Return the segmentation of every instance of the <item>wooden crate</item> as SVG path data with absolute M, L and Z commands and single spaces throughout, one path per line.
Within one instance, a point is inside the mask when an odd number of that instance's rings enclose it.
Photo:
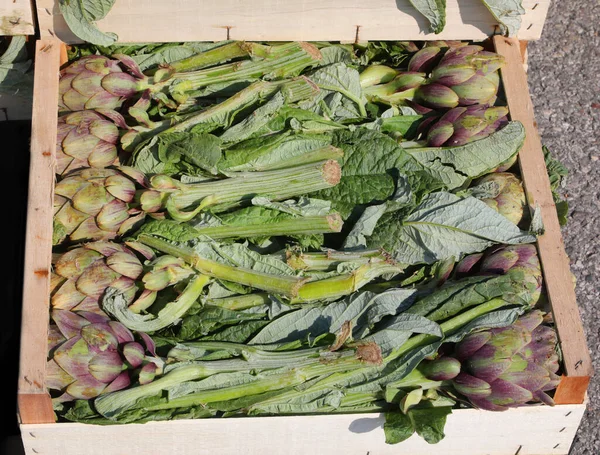
M 531 406 L 500 413 L 473 410 L 456 410 L 448 419 L 445 439 L 433 447 L 416 436 L 398 445 L 385 445 L 381 415 L 373 414 L 183 420 L 140 424 L 101 426 L 72 423 L 55 423 L 50 397 L 44 386 L 45 373 L 52 238 L 52 207 L 57 120 L 57 111 L 47 107 L 57 106 L 59 66 L 66 58 L 65 41 L 72 41 L 58 17 L 53 17 L 53 28 L 37 42 L 32 123 L 31 157 L 24 278 L 20 368 L 18 388 L 18 412 L 23 443 L 28 454 L 80 455 L 83 446 L 87 455 L 200 453 L 215 454 L 310 454 L 333 453 L 356 454 L 521 454 L 567 454 L 586 407 L 586 392 L 592 372 L 592 365 L 578 309 L 571 275 L 552 196 L 528 88 L 524 60 L 525 40 L 493 36 L 490 40 L 496 51 L 506 58 L 506 65 L 500 72 L 512 119 L 523 122 L 527 137 L 519 156 L 519 163 L 530 208 L 540 207 L 545 229 L 537 244 L 547 291 L 564 356 L 563 365 L 565 373 L 555 394 L 556 407 Z M 237 39 L 309 39 L 356 39 L 334 26 L 336 36 L 319 32 L 326 26 L 310 15 L 317 9 L 331 18 L 327 5 L 341 2 L 304 2 L 298 7 L 306 19 L 284 28 L 291 10 L 281 2 L 261 1 L 258 5 L 278 6 L 280 26 L 272 16 L 258 20 L 255 14 L 246 17 L 243 3 L 226 0 L 204 3 L 206 13 L 199 19 L 191 2 L 180 0 L 172 2 L 179 12 L 180 24 L 152 29 L 152 37 L 145 35 L 155 21 L 149 14 L 166 14 L 161 2 L 147 0 L 144 4 L 153 6 L 150 13 L 140 6 L 129 11 L 120 1 L 101 25 L 106 29 L 123 35 L 123 41 L 156 40 L 219 40 L 210 27 L 192 28 L 193 19 L 210 23 L 208 17 L 220 18 L 212 24 L 236 24 L 229 37 Z M 407 31 L 390 24 L 385 12 L 392 14 L 389 3 L 377 0 L 362 9 L 353 4 L 340 16 L 341 24 L 350 25 L 360 16 L 365 33 L 362 39 L 430 39 L 439 37 L 416 32 L 417 20 L 403 22 Z M 467 40 L 485 38 L 466 25 L 463 35 L 450 20 L 457 3 L 452 0 L 448 2 L 450 27 L 444 37 Z M 239 3 L 241 10 L 235 22 L 214 14 L 215 10 L 233 12 L 232 5 Z M 543 15 L 538 21 L 543 22 L 548 2 L 538 2 Z M 128 32 L 127 23 L 139 19 L 138 25 Z M 38 9 L 48 2 L 38 0 Z M 39 17 L 41 26 L 49 20 Z M 55 7 L 47 15 L 56 14 Z M 377 20 L 383 24 L 378 31 Z

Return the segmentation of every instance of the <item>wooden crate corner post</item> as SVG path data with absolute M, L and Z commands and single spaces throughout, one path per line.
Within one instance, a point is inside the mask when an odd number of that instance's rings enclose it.
M 23 299 L 18 386 L 18 411 L 19 423 L 51 423 L 55 421 L 51 400 L 45 386 L 45 371 L 47 358 L 50 275 L 51 270 L 53 204 L 58 102 L 58 88 L 61 59 L 65 57 L 64 44 L 55 38 L 44 38 L 36 42 L 34 87 L 30 152 L 29 180 L 27 210 L 27 225 L 25 241 L 25 256 L 23 276 Z
M 519 153 L 519 164 L 530 210 L 540 209 L 544 229 L 544 233 L 538 237 L 537 245 L 545 283 L 562 351 L 564 374 L 554 396 L 556 404 L 579 404 L 584 403 L 593 367 L 576 298 L 574 286 L 569 285 L 572 281 L 570 262 L 565 250 L 543 154 L 542 144 L 535 121 L 532 102 L 529 93 L 526 69 L 522 53 L 523 45 L 517 39 L 500 36 L 494 36 L 493 41 L 496 52 L 505 57 L 507 63 L 501 70 L 501 78 L 507 102 L 510 107 L 510 117 L 523 123 L 526 133 L 526 138 L 523 146 Z

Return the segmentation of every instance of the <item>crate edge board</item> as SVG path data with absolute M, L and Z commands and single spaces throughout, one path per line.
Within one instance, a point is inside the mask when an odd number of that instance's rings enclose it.
M 178 453 L 194 453 L 200 445 L 206 453 L 217 455 L 245 453 L 311 455 L 318 453 L 364 454 L 369 452 L 381 455 L 430 455 L 437 452 L 446 455 L 514 455 L 550 455 L 567 454 L 586 408 L 585 404 L 576 405 L 523 407 L 501 412 L 481 411 L 473 409 L 460 409 L 448 416 L 445 439 L 432 446 L 416 435 L 401 443 L 394 445 L 386 444 L 382 426 L 385 421 L 381 414 L 356 414 L 308 416 L 250 417 L 219 419 L 180 420 L 106 426 L 77 423 L 39 424 L 20 425 L 26 453 L 54 453 L 62 455 L 79 455 L 82 445 L 89 447 L 88 455 L 111 455 L 119 453 L 151 453 L 155 455 Z M 240 451 L 239 446 L 242 440 L 245 448 Z
M 569 286 L 572 281 L 569 258 L 566 253 L 543 155 L 541 139 L 537 130 L 532 102 L 529 93 L 527 74 L 523 65 L 519 42 L 515 39 L 495 36 L 493 40 L 495 50 L 506 58 L 506 64 L 500 71 L 511 119 L 522 121 L 526 131 L 526 139 L 520 152 L 518 161 L 530 210 L 540 209 L 545 232 L 537 238 L 537 246 L 542 268 L 542 273 L 561 347 L 565 371 L 564 384 L 558 391 L 557 402 L 566 403 L 582 402 L 589 378 L 593 373 L 593 366 L 576 298 L 575 285 Z M 573 383 L 567 388 L 567 382 Z
M 440 34 L 429 33 L 427 20 L 416 11 L 407 0 L 373 0 L 367 4 L 358 1 L 350 2 L 343 0 L 288 2 L 273 0 L 262 0 L 258 2 L 241 2 L 234 0 L 222 0 L 218 2 L 199 2 L 195 0 L 146 1 L 143 8 L 138 7 L 130 0 L 117 1 L 106 17 L 96 24 L 102 31 L 117 33 L 121 42 L 154 42 L 159 36 L 161 41 L 217 41 L 226 39 L 247 40 L 292 40 L 315 41 L 342 40 L 376 40 L 395 39 L 401 29 L 405 40 L 458 39 L 484 39 L 496 33 L 497 24 L 492 15 L 480 1 L 447 0 L 446 5 L 446 26 Z M 37 0 L 37 14 L 41 36 L 55 36 L 69 43 L 81 42 L 68 28 L 57 5 L 58 0 Z M 535 40 L 540 38 L 551 0 L 523 0 L 525 11 L 519 33 L 519 39 Z M 333 13 L 336 18 L 335 22 L 330 21 Z
M 32 122 L 30 146 L 30 159 L 23 278 L 23 283 L 18 390 L 19 397 L 18 404 L 24 407 L 23 418 L 47 419 L 52 417 L 43 401 L 20 399 L 22 395 L 42 395 L 46 393 L 45 384 L 45 369 L 47 358 L 50 278 L 51 272 L 54 175 L 58 109 L 52 110 L 47 106 L 58 106 L 59 61 L 62 45 L 57 39 L 43 39 L 36 42 L 34 78 L 34 100 L 32 110 Z
M 33 0 L 0 0 L 0 16 L 1 20 L 0 31 L 0 36 L 29 35 L 34 35 L 36 32 L 36 27 L 34 15 L 34 9 Z

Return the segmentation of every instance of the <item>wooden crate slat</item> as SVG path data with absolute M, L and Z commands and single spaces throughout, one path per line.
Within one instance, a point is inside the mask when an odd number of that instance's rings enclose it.
M 415 10 L 408 0 L 305 0 L 296 2 L 275 0 L 246 1 L 232 0 L 207 1 L 189 0 L 118 0 L 105 19 L 98 22 L 98 27 L 103 31 L 117 33 L 120 42 L 135 42 L 214 41 L 227 39 L 248 40 L 301 40 L 308 41 L 331 40 L 340 41 L 395 40 L 451 39 L 469 39 L 482 40 L 494 34 L 498 24 L 480 0 L 448 0 L 446 8 L 446 27 L 438 36 L 428 32 L 428 21 Z M 68 43 L 80 41 L 70 32 L 60 13 L 57 0 L 37 0 L 37 12 L 41 36 L 53 35 Z M 518 36 L 520 40 L 540 39 L 550 0 L 523 0 L 523 6 L 526 10 Z
M 41 39 L 36 44 L 34 87 L 34 100 L 32 115 L 29 180 L 23 282 L 23 298 L 18 388 L 19 394 L 28 395 L 46 394 L 45 381 L 45 370 L 47 355 L 48 336 L 50 276 L 51 272 L 53 204 L 58 101 L 59 63 L 62 43 L 55 39 Z M 20 401 L 18 405 L 26 405 L 27 410 L 22 417 L 27 422 L 27 416 L 34 415 L 37 421 L 46 410 L 43 397 L 41 401 Z M 29 405 L 41 405 L 41 410 L 31 411 Z M 47 422 L 55 421 L 51 413 L 45 417 Z
M 439 455 L 567 455 L 586 405 L 567 405 L 553 407 L 545 406 L 528 407 L 501 412 L 496 412 L 467 409 L 454 411 L 447 419 L 444 439 L 432 446 L 416 435 L 398 444 L 386 444 L 383 429 L 384 418 L 378 414 L 272 417 L 252 417 L 217 419 L 182 420 L 106 426 L 69 423 L 38 425 L 22 425 L 21 430 L 27 454 L 80 455 L 84 443 L 87 455 L 144 454 L 161 455 L 184 454 L 237 455 L 252 454 L 271 455 L 291 454 L 296 455 L 333 454 L 356 455 Z
M 34 18 L 32 0 L 0 0 L 0 35 L 4 36 L 13 35 L 35 35 L 35 20 Z
M 519 42 L 515 39 L 496 36 L 493 40 L 496 51 L 506 58 L 507 64 L 500 72 L 507 102 L 509 106 L 511 118 L 522 122 L 526 130 L 526 140 L 519 154 L 519 164 L 528 201 L 531 208 L 539 207 L 545 231 L 538 239 L 538 249 L 544 277 L 544 282 L 551 306 L 563 353 L 563 360 L 566 377 L 562 380 L 566 383 L 557 391 L 556 402 L 567 403 L 582 403 L 585 396 L 585 388 L 581 386 L 585 379 L 576 379 L 577 385 L 566 387 L 570 377 L 585 378 L 592 375 L 593 367 L 577 303 L 573 277 L 570 270 L 570 262 L 565 250 L 543 154 L 541 141 L 535 121 L 532 101 L 529 95 L 527 77 L 521 56 Z M 566 391 L 561 396 L 560 389 Z

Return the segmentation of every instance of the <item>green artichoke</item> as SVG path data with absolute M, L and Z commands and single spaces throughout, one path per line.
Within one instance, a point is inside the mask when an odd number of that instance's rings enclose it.
M 525 217 L 527 204 L 525 193 L 521 180 L 515 174 L 508 172 L 498 172 L 485 175 L 476 181 L 473 189 L 476 191 L 475 196 L 479 198 L 489 206 L 510 220 L 516 225 L 519 225 Z
M 102 394 L 124 389 L 134 381 L 143 384 L 151 381 L 162 369 L 163 362 L 156 354 L 153 340 L 146 334 L 132 332 L 122 324 L 107 317 L 91 312 L 81 311 L 76 313 L 71 311 L 56 309 L 51 314 L 53 323 L 51 331 L 50 348 L 46 371 L 46 387 L 58 395 L 53 398 L 55 402 L 66 402 L 78 399 L 90 399 Z M 62 335 L 62 339 L 57 339 L 56 333 Z
M 491 329 L 470 334 L 457 344 L 452 356 L 462 363 L 461 372 L 451 381 L 454 389 L 469 400 L 477 408 L 494 411 L 502 411 L 512 407 L 522 406 L 530 402 L 540 402 L 550 405 L 555 404 L 548 393 L 556 388 L 560 380 L 557 374 L 559 368 L 558 341 L 556 332 L 549 326 L 543 324 L 543 313 L 539 310 L 532 310 L 522 316 L 511 326 Z

